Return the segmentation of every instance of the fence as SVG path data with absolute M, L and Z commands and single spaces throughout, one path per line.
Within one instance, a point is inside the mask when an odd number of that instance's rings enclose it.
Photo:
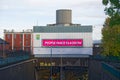
M 88 68 L 89 72 L 88 76 L 89 74 L 89 80 L 119 80 L 120 78 L 120 57 L 109 56 L 105 57 L 106 56 L 102 56 L 96 55 L 98 56 L 90 56 L 89 61 L 89 70 Z
M 7 57 L 6 58 L 0 57 L 0 67 L 2 67 L 6 65 L 7 65 L 21 61 L 29 59 L 30 57 L 27 53 L 19 51 L 20 52 L 9 53 Z
M 102 63 L 102 68 L 105 72 L 106 71 L 111 75 L 117 78 L 118 79 L 120 79 L 120 71 L 115 68 L 112 66 L 108 64 L 104 63 Z

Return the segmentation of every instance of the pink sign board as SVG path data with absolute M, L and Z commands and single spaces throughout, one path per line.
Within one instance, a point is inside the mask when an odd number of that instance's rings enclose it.
M 72 47 L 77 46 L 78 47 L 82 47 L 83 45 L 83 40 L 81 39 L 43 39 L 42 42 L 42 46 L 47 47 L 52 47 L 50 46 L 55 47 L 60 47 L 61 46 L 66 47 L 67 46 Z

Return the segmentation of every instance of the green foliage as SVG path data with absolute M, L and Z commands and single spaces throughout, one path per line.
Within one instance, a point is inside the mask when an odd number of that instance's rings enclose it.
M 102 0 L 103 5 L 107 6 L 106 7 L 105 10 L 106 14 L 110 16 L 110 17 L 118 15 L 120 16 L 120 0 Z
M 120 25 L 117 25 L 113 27 L 104 27 L 102 31 L 103 37 L 102 41 L 103 51 L 103 55 L 116 56 L 120 56 Z
M 108 0 L 104 0 L 101 2 L 105 5 L 107 5 L 109 1 Z
M 104 24 L 105 27 L 103 28 L 102 33 L 103 37 L 102 40 L 103 54 L 103 55 L 114 56 L 120 56 L 120 0 L 102 0 L 103 5 L 107 6 L 105 7 L 105 11 L 108 16 L 109 14 L 109 18 L 107 18 Z
M 118 15 L 114 16 L 110 18 L 109 26 L 112 27 L 115 25 L 120 25 L 120 16 Z
M 120 0 L 102 0 L 103 5 L 107 6 L 105 7 L 105 11 L 108 16 L 109 14 L 110 19 L 109 26 L 111 27 L 115 25 L 120 25 Z

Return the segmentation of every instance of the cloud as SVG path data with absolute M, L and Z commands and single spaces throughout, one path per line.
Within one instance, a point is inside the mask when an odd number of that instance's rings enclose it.
M 1 4 L 0 2 L 0 7 L 3 6 L 8 6 L 9 10 L 10 8 L 13 9 L 20 9 L 20 8 L 24 9 L 22 8 L 27 9 L 33 9 L 38 8 L 36 9 L 45 8 L 57 8 L 55 7 L 60 8 L 64 8 L 62 7 L 67 8 L 67 7 L 70 8 L 75 6 L 79 6 L 78 7 L 82 5 L 91 4 L 93 2 L 98 2 L 98 0 L 82 0 L 84 1 L 80 0 L 73 0 L 75 1 L 69 0 L 49 0 L 51 1 L 47 0 L 16 0 L 18 1 L 14 0 L 2 0 L 1 2 L 0 0 Z
M 4 26 L 4 28 L 6 28 L 10 26 L 14 26 L 12 27 L 14 29 L 18 28 L 15 26 L 20 26 L 22 28 L 21 26 L 23 26 L 23 30 L 25 28 L 33 27 L 31 26 L 35 25 L 37 20 L 39 21 L 39 25 L 45 25 L 51 23 L 55 23 L 55 13 L 57 9 L 72 9 L 73 17 L 73 22 L 82 24 L 99 25 L 97 24 L 102 25 L 104 22 L 105 17 L 106 17 L 104 13 L 104 6 L 102 4 L 102 0 L 0 0 L 0 26 Z M 3 28 L 0 27 L 1 31 Z M 10 29 L 11 29 L 11 27 L 9 28 Z M 25 26 L 27 27 L 24 27 Z
M 103 26 L 94 26 L 93 29 L 93 40 L 101 40 L 102 37 L 101 28 L 102 30 Z

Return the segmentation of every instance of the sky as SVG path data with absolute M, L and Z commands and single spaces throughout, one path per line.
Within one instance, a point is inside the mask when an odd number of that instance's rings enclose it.
M 56 10 L 61 9 L 71 9 L 72 11 L 72 23 L 76 24 L 87 25 L 92 25 L 93 27 L 93 38 L 94 40 L 98 40 L 101 39 L 101 29 L 106 17 L 105 13 L 104 12 L 104 6 L 102 4 L 102 0 L 0 0 L 0 35 L 1 33 L 0 38 L 3 38 L 3 33 L 4 29 L 10 30 L 14 29 L 16 31 L 22 31 L 24 29 L 32 29 L 33 26 L 37 25 L 41 26 L 45 26 L 47 24 L 52 24 L 56 22 Z

